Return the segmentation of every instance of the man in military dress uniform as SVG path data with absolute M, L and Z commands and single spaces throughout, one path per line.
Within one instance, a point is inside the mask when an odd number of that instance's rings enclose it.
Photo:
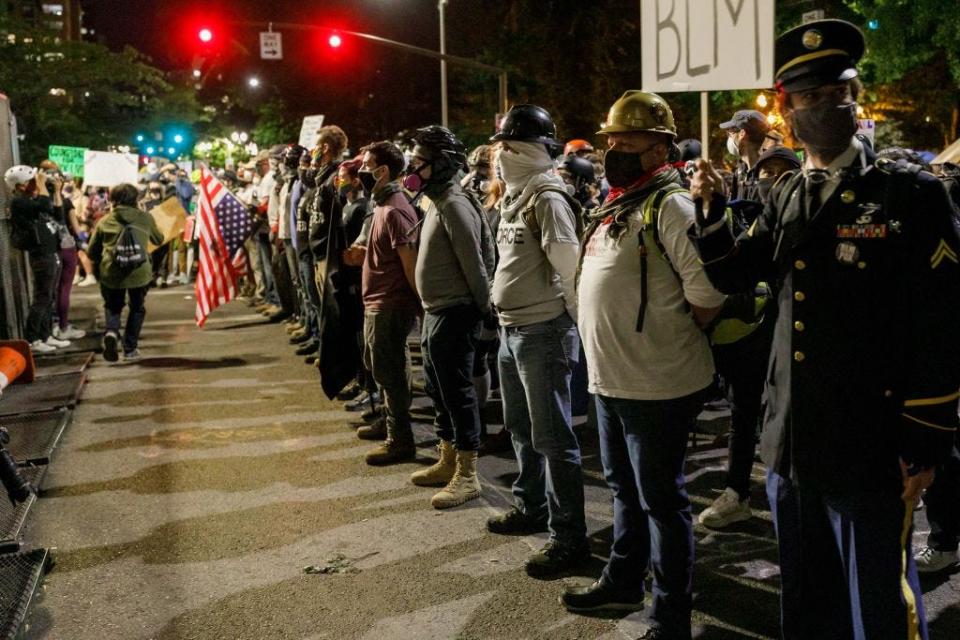
M 750 289 L 760 280 L 775 284 L 778 314 L 766 388 L 767 404 L 761 449 L 768 468 L 768 493 L 779 541 L 782 578 L 781 610 L 783 638 L 927 638 L 926 623 L 910 546 L 913 505 L 932 480 L 934 466 L 949 453 L 957 424 L 957 401 L 960 384 L 960 343 L 951 327 L 960 304 L 960 248 L 952 217 L 955 213 L 941 184 L 912 165 L 876 162 L 873 153 L 856 138 L 856 98 L 861 88 L 855 66 L 865 49 L 859 29 L 841 20 L 824 20 L 803 25 L 782 35 L 776 42 L 776 84 L 785 118 L 807 151 L 803 169 L 779 180 L 760 218 L 736 240 L 723 220 L 725 204 L 719 175 L 702 160 L 690 191 L 702 204 L 697 217 L 698 248 L 711 280 L 727 294 Z

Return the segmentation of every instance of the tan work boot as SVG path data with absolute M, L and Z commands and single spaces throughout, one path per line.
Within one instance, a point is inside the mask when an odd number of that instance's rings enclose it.
M 364 440 L 383 440 L 387 438 L 388 433 L 386 416 L 381 415 L 368 425 L 357 428 L 357 437 Z
M 385 441 L 366 454 L 365 460 L 368 465 L 377 466 L 412 461 L 416 459 L 416 448 L 410 423 L 398 424 L 394 418 L 386 418 L 387 435 Z
M 476 471 L 478 451 L 456 451 L 456 471 L 447 486 L 432 497 L 431 502 L 432 506 L 437 509 L 444 509 L 457 506 L 480 496 L 480 487 Z
M 451 441 L 441 440 L 438 446 L 439 460 L 433 465 L 428 468 L 417 471 L 411 474 L 410 480 L 414 485 L 429 487 L 442 487 L 449 483 L 456 471 L 456 452 Z

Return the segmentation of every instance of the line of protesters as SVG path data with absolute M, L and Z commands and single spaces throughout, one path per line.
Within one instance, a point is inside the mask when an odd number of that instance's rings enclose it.
M 609 146 L 602 156 L 580 139 L 563 148 L 547 110 L 530 104 L 512 107 L 488 146 L 469 153 L 451 131 L 437 125 L 418 130 L 409 157 L 393 142 L 375 142 L 350 161 L 337 163 L 348 142 L 339 127 L 325 126 L 313 155 L 296 146 L 258 159 L 259 188 L 250 199 L 268 221 L 257 238 L 264 315 L 288 323 L 292 338 L 320 366 L 327 394 L 342 392 L 343 371 L 323 362 L 328 351 L 353 358 L 345 367 L 355 382 L 341 398 L 360 393 L 370 409 L 358 437 L 383 441 L 365 456 L 371 466 L 413 461 L 409 336 L 419 321 L 426 394 L 433 400 L 439 446 L 436 464 L 411 474 L 411 483 L 437 488 L 430 501 L 438 510 L 460 505 L 481 495 L 476 456 L 483 446 L 481 408 L 491 387 L 484 368 L 493 332 L 505 425 L 518 463 L 513 508 L 488 520 L 488 530 L 502 535 L 550 532 L 549 542 L 525 562 L 528 574 L 542 579 L 562 575 L 588 559 L 580 446 L 572 426 L 572 374 L 583 355 L 596 405 L 604 475 L 614 494 L 614 540 L 602 576 L 590 587 L 568 589 L 560 600 L 570 611 L 643 608 L 646 576 L 652 574 L 652 627 L 644 638 L 690 638 L 694 544 L 691 505 L 683 483 L 687 439 L 719 373 L 733 409 L 726 487 L 698 520 L 715 529 L 750 518 L 749 484 L 762 414 L 768 496 L 780 546 L 783 637 L 927 637 L 918 574 L 955 566 L 958 536 L 957 341 L 943 330 L 958 304 L 956 209 L 945 188 L 956 176 L 939 181 L 903 149 L 874 154 L 867 140 L 856 136 L 857 61 L 863 51 L 862 34 L 847 22 L 824 21 L 797 28 L 778 39 L 778 96 L 793 136 L 806 148 L 803 162 L 757 111 L 743 110 L 722 125 L 739 167 L 726 177 L 701 158 L 694 139 L 678 143 L 670 105 L 654 94 L 630 90 L 612 105 L 601 131 Z M 925 489 L 932 530 L 927 548 L 911 553 L 912 510 Z M 891 329 L 904 335 L 903 349 L 876 350 Z M 347 332 L 326 333 L 332 321 Z
M 580 448 L 573 426 L 577 369 L 585 364 L 588 390 L 595 402 L 604 475 L 614 499 L 613 541 L 603 573 L 592 586 L 567 589 L 560 601 L 569 611 L 640 610 L 652 575 L 652 626 L 643 638 L 690 638 L 694 553 L 692 511 L 683 476 L 688 437 L 719 376 L 733 411 L 724 491 L 698 517 L 702 525 L 719 529 L 751 517 L 749 489 L 760 421 L 769 502 L 780 549 L 782 634 L 786 638 L 927 638 L 918 574 L 955 567 L 960 530 L 960 458 L 956 446 L 960 345 L 947 329 L 960 305 L 960 244 L 956 211 L 957 173 L 942 167 L 939 181 L 914 153 L 895 149 L 875 154 L 868 140 L 856 136 L 857 63 L 864 50 L 862 34 L 849 23 L 827 19 L 792 29 L 777 40 L 777 97 L 793 136 L 806 150 L 802 161 L 757 111 L 738 111 L 725 123 L 728 151 L 740 159 L 735 172 L 725 175 L 701 157 L 697 140 L 678 141 L 671 107 L 657 94 L 629 90 L 611 106 L 601 130 L 609 148 L 600 154 L 582 139 L 561 144 L 549 112 L 536 105 L 514 106 L 488 145 L 468 152 L 452 132 L 436 125 L 417 130 L 410 152 L 389 141 L 374 142 L 346 161 L 347 135 L 337 126 L 322 127 L 315 150 L 294 145 L 272 148 L 242 167 L 234 186 L 260 222 L 247 247 L 255 277 L 247 284 L 248 301 L 273 322 L 284 323 L 297 352 L 319 368 L 324 391 L 366 411 L 357 437 L 380 442 L 365 457 L 371 466 L 411 462 L 417 456 L 411 422 L 412 380 L 408 339 L 419 323 L 426 392 L 433 401 L 439 446 L 436 464 L 410 474 L 412 484 L 436 488 L 430 503 L 439 510 L 479 498 L 478 452 L 510 440 L 518 465 L 512 508 L 487 520 L 487 529 L 503 536 L 549 532 L 549 541 L 526 561 L 527 574 L 542 579 L 565 575 L 592 556 L 587 540 Z M 29 325 L 35 344 L 47 342 L 50 299 L 60 261 L 52 236 L 30 253 L 46 288 Z M 45 221 L 62 200 L 45 197 L 34 174 L 14 178 L 16 218 Z M 925 548 L 911 552 L 913 511 L 923 494 L 932 528 Z M 500 391 L 505 430 L 486 438 L 483 408 L 494 386 Z M 135 187 L 111 192 L 116 217 L 137 203 Z M 151 266 L 143 265 L 135 290 L 153 280 Z

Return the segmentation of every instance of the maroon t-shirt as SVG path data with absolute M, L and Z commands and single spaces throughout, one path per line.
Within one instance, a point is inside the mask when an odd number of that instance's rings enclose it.
M 398 191 L 375 207 L 362 272 L 362 291 L 364 307 L 369 310 L 404 310 L 417 311 L 420 307 L 419 298 L 408 283 L 397 249 L 399 246 L 416 244 L 417 231 L 412 231 L 418 222 L 417 214 L 402 193 Z

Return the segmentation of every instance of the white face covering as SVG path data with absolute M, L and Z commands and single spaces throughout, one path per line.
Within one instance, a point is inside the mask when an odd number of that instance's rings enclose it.
M 510 150 L 500 149 L 497 155 L 497 161 L 500 171 L 508 189 L 512 191 L 520 189 L 535 175 L 547 172 L 554 168 L 554 163 L 543 144 L 537 143 L 509 141 Z
M 739 157 L 740 153 L 739 148 L 733 136 L 728 135 L 727 137 L 726 146 L 729 153 L 734 156 Z

